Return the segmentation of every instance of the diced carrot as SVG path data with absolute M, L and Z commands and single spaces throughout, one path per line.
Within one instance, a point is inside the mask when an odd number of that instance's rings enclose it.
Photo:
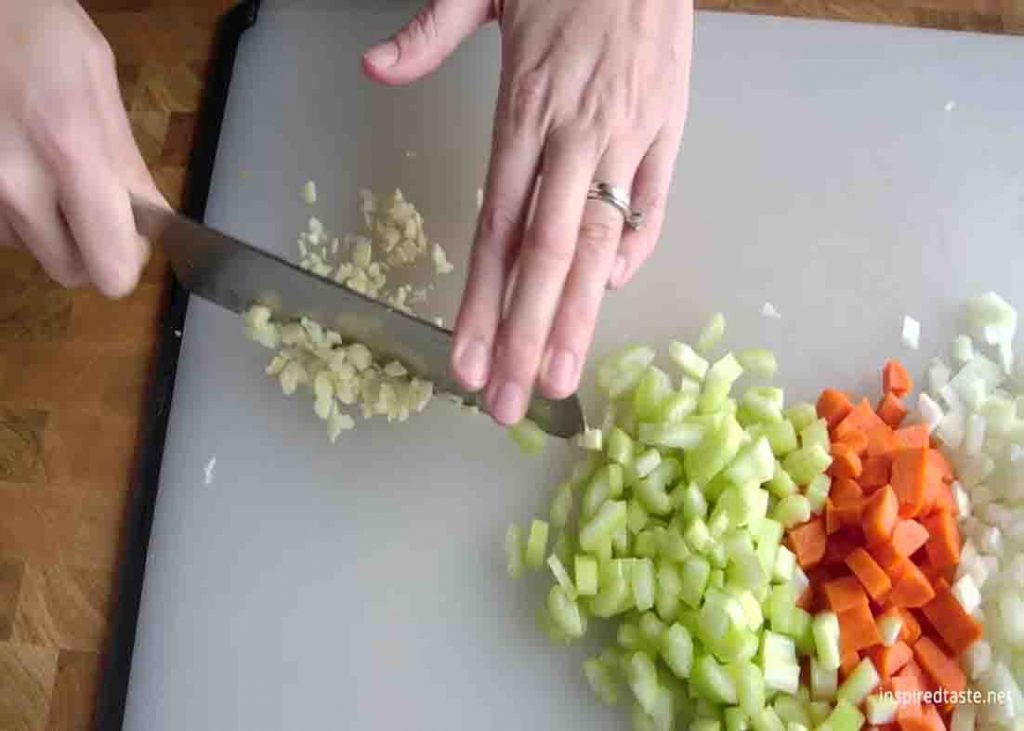
M 899 614 L 903 622 L 900 635 L 900 639 L 910 645 L 916 642 L 918 638 L 922 635 L 922 628 L 913 611 L 903 608 L 897 608 L 896 610 Z
M 830 470 L 834 478 L 843 478 L 856 479 L 861 474 L 862 468 L 861 459 L 850 445 L 842 441 L 838 441 L 831 445 L 832 462 Z
M 895 675 L 887 682 L 891 691 L 898 702 L 901 710 L 910 710 L 916 708 L 920 712 L 921 695 L 927 688 L 915 674 L 907 674 L 906 669 L 915 662 L 911 659 L 900 672 Z
M 816 408 L 819 418 L 826 419 L 829 430 L 834 429 L 836 425 L 846 417 L 854 407 L 845 392 L 833 389 L 825 389 L 821 394 L 817 402 Z
M 937 581 L 934 587 L 934 598 L 920 609 L 953 654 L 958 656 L 982 636 L 982 627 L 963 607 L 953 594 L 946 581 Z
M 881 643 L 881 637 L 868 603 L 853 606 L 837 614 L 839 620 L 841 653 L 865 649 Z
M 853 576 L 845 576 L 824 584 L 823 589 L 830 608 L 837 614 L 851 608 L 861 605 L 868 605 L 867 595 L 857 579 Z
M 920 705 L 916 711 L 911 712 L 904 709 L 897 712 L 897 723 L 900 731 L 946 731 L 946 726 L 932 704 L 928 703 Z
M 858 500 L 864 497 L 863 490 L 857 481 L 847 478 L 838 478 L 832 483 L 828 497 L 838 505 L 846 502 Z
M 862 512 L 863 530 L 865 538 L 869 546 L 885 542 L 891 538 L 898 519 L 899 503 L 895 491 L 892 486 L 886 485 L 879 489 L 868 499 Z
M 939 450 L 934 448 L 929 450 L 929 459 L 932 465 L 940 475 L 943 482 L 950 483 L 955 479 L 955 472 L 951 464 L 944 454 Z
M 946 731 L 947 727 L 941 716 L 937 707 L 932 704 L 925 704 L 923 708 L 926 719 L 928 722 L 930 731 Z
M 889 600 L 893 605 L 906 608 L 915 608 L 924 606 L 935 597 L 935 591 L 928 579 L 912 561 L 905 560 L 899 578 L 894 580 L 893 587 Z
M 928 542 L 929 538 L 928 530 L 918 521 L 911 519 L 898 521 L 891 540 L 893 546 L 902 556 L 909 557 Z
M 892 393 L 886 393 L 880 401 L 876 408 L 876 412 L 881 419 L 888 425 L 893 428 L 898 428 L 906 416 L 908 411 L 900 399 Z
M 882 570 L 889 576 L 890 580 L 894 583 L 901 577 L 906 559 L 895 549 L 890 541 L 885 541 L 870 547 L 870 553 Z
M 825 554 L 822 559 L 822 565 L 834 569 L 841 567 L 845 568 L 845 557 L 862 542 L 859 535 L 845 527 L 828 538 Z
M 902 641 L 898 641 L 891 647 L 878 646 L 869 651 L 869 655 L 876 669 L 883 680 L 887 680 L 894 675 L 912 659 L 913 653 L 911 647 Z
M 875 603 L 879 603 L 887 597 L 892 587 L 891 579 L 864 548 L 858 547 L 847 556 L 845 562 Z
M 826 530 L 830 535 L 845 527 L 855 527 L 860 526 L 864 501 L 860 500 L 850 501 L 836 505 L 830 498 L 826 504 Z
M 797 607 L 806 611 L 811 611 L 811 609 L 814 605 L 814 599 L 815 593 L 812 587 L 808 586 L 803 591 L 797 599 L 795 603 Z
M 897 672 L 893 679 L 899 678 L 910 679 L 916 686 L 922 690 L 927 690 L 933 687 L 930 677 L 924 671 L 916 661 L 915 659 L 911 659 L 905 664 L 901 670 Z
M 874 457 L 889 456 L 900 449 L 899 444 L 894 431 L 886 424 L 883 422 L 877 426 L 865 432 L 868 438 L 867 457 Z
M 868 440 L 866 434 L 861 431 L 854 430 L 845 433 L 836 440 L 847 445 L 859 456 L 863 457 L 867 450 Z
M 941 580 L 949 583 L 955 576 L 956 570 L 955 566 L 941 568 L 937 567 L 927 557 L 919 566 L 922 572 L 933 586 Z
M 913 382 L 909 374 L 901 362 L 894 360 L 890 360 L 885 363 L 882 373 L 883 393 L 887 394 L 891 393 L 901 398 L 908 394 L 913 388 Z
M 805 569 L 815 565 L 821 561 L 825 554 L 826 546 L 826 533 L 822 518 L 814 518 L 790 531 L 787 537 L 790 549 L 795 555 L 801 568 Z
M 894 454 L 892 463 L 891 484 L 896 494 L 899 504 L 899 516 L 906 518 L 915 517 L 920 511 L 924 502 L 925 490 L 929 474 L 928 466 L 927 449 L 905 449 Z
M 841 679 L 845 679 L 857 666 L 861 660 L 859 653 L 855 651 L 851 651 L 841 654 L 839 671 Z
M 943 510 L 954 516 L 958 516 L 959 512 L 956 502 L 949 484 L 943 481 L 933 481 L 930 484 L 930 493 L 927 499 L 931 506 L 931 512 L 939 510 Z
M 832 435 L 834 439 L 838 439 L 850 431 L 861 431 L 870 436 L 870 430 L 880 426 L 889 427 L 877 415 L 866 397 L 860 401 L 836 426 Z
M 873 457 L 869 456 L 862 458 L 862 470 L 858 481 L 862 488 L 866 493 L 884 485 L 888 483 L 890 479 L 890 468 L 891 460 L 886 456 L 879 456 Z
M 929 560 L 933 566 L 940 569 L 954 566 L 958 563 L 960 555 L 960 536 L 956 521 L 952 514 L 944 510 L 938 510 L 930 516 L 923 519 L 923 525 L 929 536 L 925 547 Z
M 966 688 L 966 677 L 954 658 L 948 656 L 930 637 L 922 636 L 913 646 L 914 657 L 922 669 L 929 675 L 936 687 L 942 688 L 948 691 L 958 693 Z
M 930 443 L 928 426 L 924 424 L 916 424 L 911 426 L 905 427 L 895 430 L 894 434 L 897 444 L 897 449 L 927 449 Z

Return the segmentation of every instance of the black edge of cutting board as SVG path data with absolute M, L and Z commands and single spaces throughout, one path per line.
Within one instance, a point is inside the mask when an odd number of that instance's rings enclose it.
M 120 564 L 116 581 L 116 598 L 101 684 L 97 698 L 95 728 L 105 731 L 121 729 L 123 725 L 147 556 L 181 341 L 189 294 L 172 275 L 158 329 L 157 355 L 151 371 L 147 402 L 149 406 L 140 435 L 140 447 L 133 475 L 130 498 L 125 515 Z M 182 212 L 198 222 L 204 219 L 225 109 L 239 43 L 244 32 L 256 22 L 261 0 L 243 0 L 218 20 L 201 103 L 197 129 L 187 169 Z

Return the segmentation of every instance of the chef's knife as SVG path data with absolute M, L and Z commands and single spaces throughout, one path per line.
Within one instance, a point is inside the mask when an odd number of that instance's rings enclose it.
M 386 305 L 332 281 L 309 273 L 285 260 L 163 208 L 133 198 L 133 210 L 138 232 L 163 246 L 178 280 L 190 291 L 226 309 L 242 314 L 254 304 L 265 304 L 279 319 L 290 320 L 306 316 L 338 332 L 342 337 L 361 342 L 381 357 L 398 360 L 414 375 L 433 382 L 437 390 L 458 395 L 467 404 L 481 405 L 475 395 L 465 392 L 449 374 L 448 367 L 452 338 L 451 332 Z M 583 431 L 584 423 L 580 402 L 575 395 L 558 401 L 534 396 L 527 415 L 547 433 L 567 438 Z

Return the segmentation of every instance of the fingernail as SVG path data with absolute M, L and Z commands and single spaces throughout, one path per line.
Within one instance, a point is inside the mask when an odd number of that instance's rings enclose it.
M 516 423 L 521 419 L 525 411 L 523 390 L 516 384 L 512 382 L 507 382 L 498 388 L 491 410 L 492 416 L 498 421 L 504 424 L 509 425 Z
M 363 55 L 366 62 L 380 69 L 385 69 L 390 67 L 397 61 L 399 54 L 397 45 L 392 41 L 387 41 L 371 48 Z
M 456 358 L 457 369 L 462 379 L 470 386 L 475 389 L 481 388 L 487 380 L 487 373 L 489 365 L 489 351 L 484 342 L 477 338 L 463 344 L 460 348 Z
M 567 349 L 562 348 L 552 353 L 549 358 L 545 370 L 545 380 L 548 386 L 560 393 L 567 393 L 571 391 L 576 373 L 576 357 L 574 353 Z
M 610 282 L 613 287 L 619 286 L 626 270 L 627 262 L 626 257 L 620 253 L 616 259 L 613 266 Z

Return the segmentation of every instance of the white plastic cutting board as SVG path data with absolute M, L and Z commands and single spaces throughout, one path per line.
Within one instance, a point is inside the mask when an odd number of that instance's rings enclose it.
M 546 577 L 512 583 L 504 577 L 501 544 L 506 525 L 542 511 L 570 456 L 565 444 L 551 444 L 542 460 L 524 460 L 498 428 L 441 403 L 402 426 L 367 425 L 331 446 L 305 398 L 286 400 L 262 371 L 268 354 L 243 338 L 239 319 L 195 299 L 189 308 L 150 549 L 125 727 L 147 731 L 301 729 L 609 729 L 626 727 L 626 716 L 593 703 L 579 668 L 586 649 L 552 650 L 533 625 Z M 946 346 L 960 298 L 992 287 L 1024 306 L 1024 40 L 704 13 L 698 17 L 691 112 L 661 247 L 631 287 L 608 298 L 598 332 L 595 356 L 629 341 L 663 344 L 671 337 L 691 338 L 717 308 L 728 315 L 730 344 L 777 348 L 788 395 L 809 397 L 826 384 L 878 392 L 878 367 L 887 356 L 903 357 L 917 374 L 929 354 Z M 375 88 L 359 75 L 359 51 L 397 26 L 410 9 L 337 3 L 331 11 L 268 4 L 241 46 L 214 177 L 208 221 L 289 257 L 308 214 L 298 195 L 305 179 L 318 180 L 321 202 L 315 211 L 336 233 L 355 229 L 357 189 L 401 187 L 425 215 L 430 236 L 445 243 L 458 267 L 442 307 L 450 322 L 461 284 L 489 142 L 490 118 L 499 65 L 497 32 L 492 28 L 469 41 L 434 78 L 406 90 Z M 904 312 L 922 323 L 922 350 L 912 354 L 899 341 Z M 767 299 L 783 314 L 778 322 L 759 315 Z M 204 485 L 204 466 L 216 457 L 213 483 Z

